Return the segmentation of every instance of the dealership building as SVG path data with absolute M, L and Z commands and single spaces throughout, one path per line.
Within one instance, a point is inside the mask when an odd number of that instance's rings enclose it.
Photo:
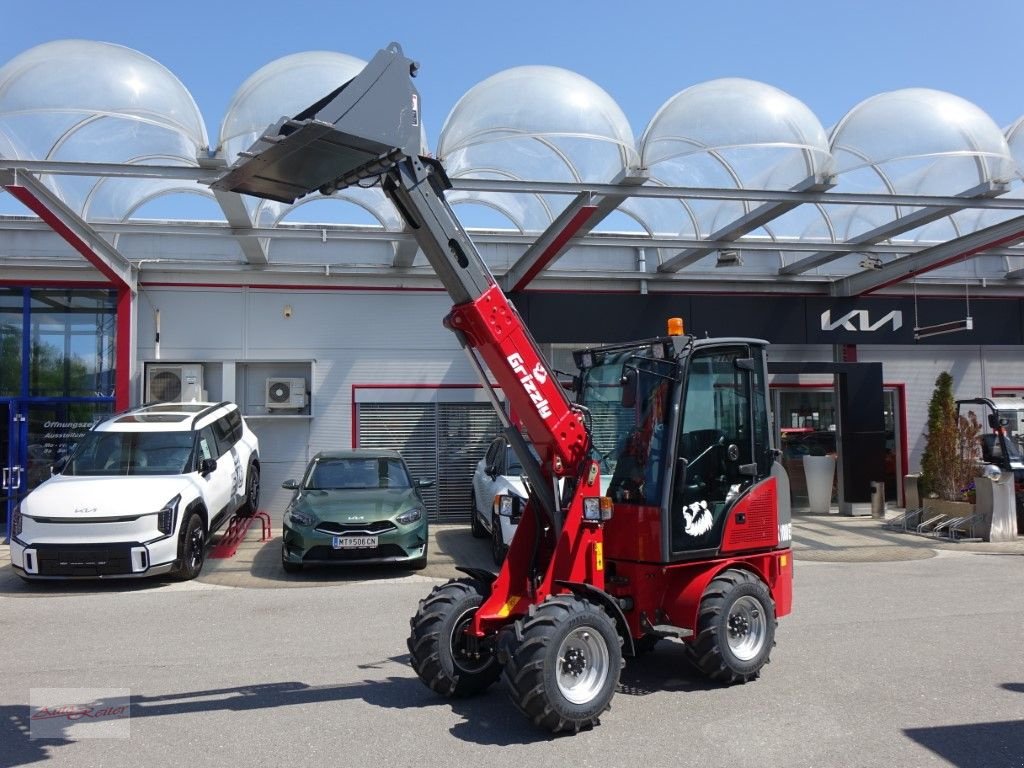
M 954 94 L 918 88 L 878 94 L 854 106 L 828 131 L 806 105 L 772 85 L 743 79 L 666 83 L 665 104 L 653 115 L 626 115 L 601 87 L 573 71 L 525 65 L 500 72 L 473 87 L 454 105 L 424 103 L 423 111 L 449 114 L 436 141 L 424 136 L 424 151 L 440 159 L 454 184 L 448 200 L 555 368 L 571 377 L 573 348 L 661 335 L 668 317 L 680 316 L 693 335 L 764 337 L 770 346 L 772 403 L 797 507 L 807 499 L 799 458 L 808 453 L 838 454 L 838 503 L 850 511 L 868 499 L 871 481 L 883 481 L 891 503 L 901 503 L 901 476 L 919 469 L 929 400 L 939 373 L 949 371 L 958 397 L 1024 394 L 1024 210 L 1022 121 L 1002 129 L 982 110 Z M 0 343 L 0 459 L 4 469 L 1 509 L 9 511 L 96 418 L 146 401 L 203 399 L 237 401 L 261 443 L 265 508 L 278 516 L 288 498 L 280 486 L 320 450 L 359 446 L 398 448 L 419 477 L 437 479 L 428 499 L 434 520 L 468 520 L 470 475 L 499 426 L 473 366 L 442 322 L 452 303 L 380 187 L 355 187 L 288 205 L 209 188 L 273 122 L 298 113 L 357 74 L 366 62 L 338 52 L 308 52 L 270 61 L 239 85 L 216 134 L 210 133 L 194 99 L 172 71 L 139 52 L 106 43 L 77 40 L 41 44 L 0 65 Z

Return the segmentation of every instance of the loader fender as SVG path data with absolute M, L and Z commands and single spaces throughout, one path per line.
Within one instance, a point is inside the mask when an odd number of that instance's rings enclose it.
M 493 584 L 497 577 L 497 575 L 485 569 L 480 568 L 456 566 L 454 570 L 464 573 L 487 587 L 488 595 L 492 591 Z
M 616 598 L 604 591 L 590 584 L 555 579 L 554 584 L 569 590 L 576 598 L 588 600 L 603 607 L 615 623 L 623 643 L 623 655 L 631 657 L 635 655 L 634 642 L 625 616 Z

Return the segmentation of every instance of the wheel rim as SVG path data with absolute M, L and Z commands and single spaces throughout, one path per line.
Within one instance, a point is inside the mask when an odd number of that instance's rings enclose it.
M 610 671 L 610 656 L 608 647 L 603 636 L 592 627 L 584 626 L 572 630 L 562 642 L 558 651 L 557 683 L 560 693 L 572 704 L 585 704 L 593 700 L 604 687 Z
M 189 566 L 192 571 L 196 571 L 201 565 L 203 561 L 203 555 L 204 539 L 202 527 L 200 526 L 194 529 L 191 534 L 189 540 Z
M 470 674 L 478 673 L 485 669 L 492 661 L 493 657 L 486 655 L 473 656 L 468 649 L 465 642 L 466 636 L 465 632 L 476 610 L 475 606 L 465 611 L 456 619 L 450 639 L 450 645 L 451 657 L 458 670 Z
M 728 618 L 728 645 L 734 656 L 743 661 L 750 661 L 760 653 L 764 645 L 767 632 L 767 619 L 762 605 L 755 597 L 745 595 L 736 600 L 731 607 Z

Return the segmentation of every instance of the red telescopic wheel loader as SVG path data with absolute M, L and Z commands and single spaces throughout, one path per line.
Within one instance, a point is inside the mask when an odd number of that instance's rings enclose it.
M 350 185 L 380 183 L 455 303 L 445 322 L 467 352 L 524 468 L 529 499 L 497 498 L 501 513 L 521 518 L 500 573 L 460 567 L 465 576 L 437 587 L 418 605 L 407 641 L 412 665 L 425 684 L 441 695 L 455 697 L 479 693 L 501 678 L 514 704 L 535 724 L 552 732 L 594 727 L 614 696 L 623 662 L 665 637 L 683 641 L 700 671 L 725 684 L 753 681 L 770 658 L 778 617 L 790 613 L 792 594 L 788 484 L 773 445 L 764 341 L 748 338 L 697 339 L 676 328 L 663 337 L 578 351 L 572 400 L 543 358 L 539 348 L 444 199 L 450 183 L 441 163 L 422 155 L 419 95 L 412 82 L 418 68 L 394 42 L 375 56 L 360 74 L 299 114 L 276 122 L 212 187 L 290 203 L 314 191 L 327 195 Z M 499 402 L 485 367 L 502 390 L 521 425 L 512 426 Z

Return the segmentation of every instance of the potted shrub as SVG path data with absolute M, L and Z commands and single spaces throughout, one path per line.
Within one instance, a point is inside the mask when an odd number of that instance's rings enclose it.
M 959 415 L 952 390 L 953 380 L 949 373 L 943 372 L 937 377 L 935 389 L 929 403 L 926 441 L 921 464 L 921 487 L 926 506 L 948 514 L 964 513 L 963 507 L 958 510 L 954 506 L 934 502 L 960 502 L 964 506 L 973 502 L 974 479 L 977 475 L 980 457 L 979 437 L 982 428 L 975 414 Z

